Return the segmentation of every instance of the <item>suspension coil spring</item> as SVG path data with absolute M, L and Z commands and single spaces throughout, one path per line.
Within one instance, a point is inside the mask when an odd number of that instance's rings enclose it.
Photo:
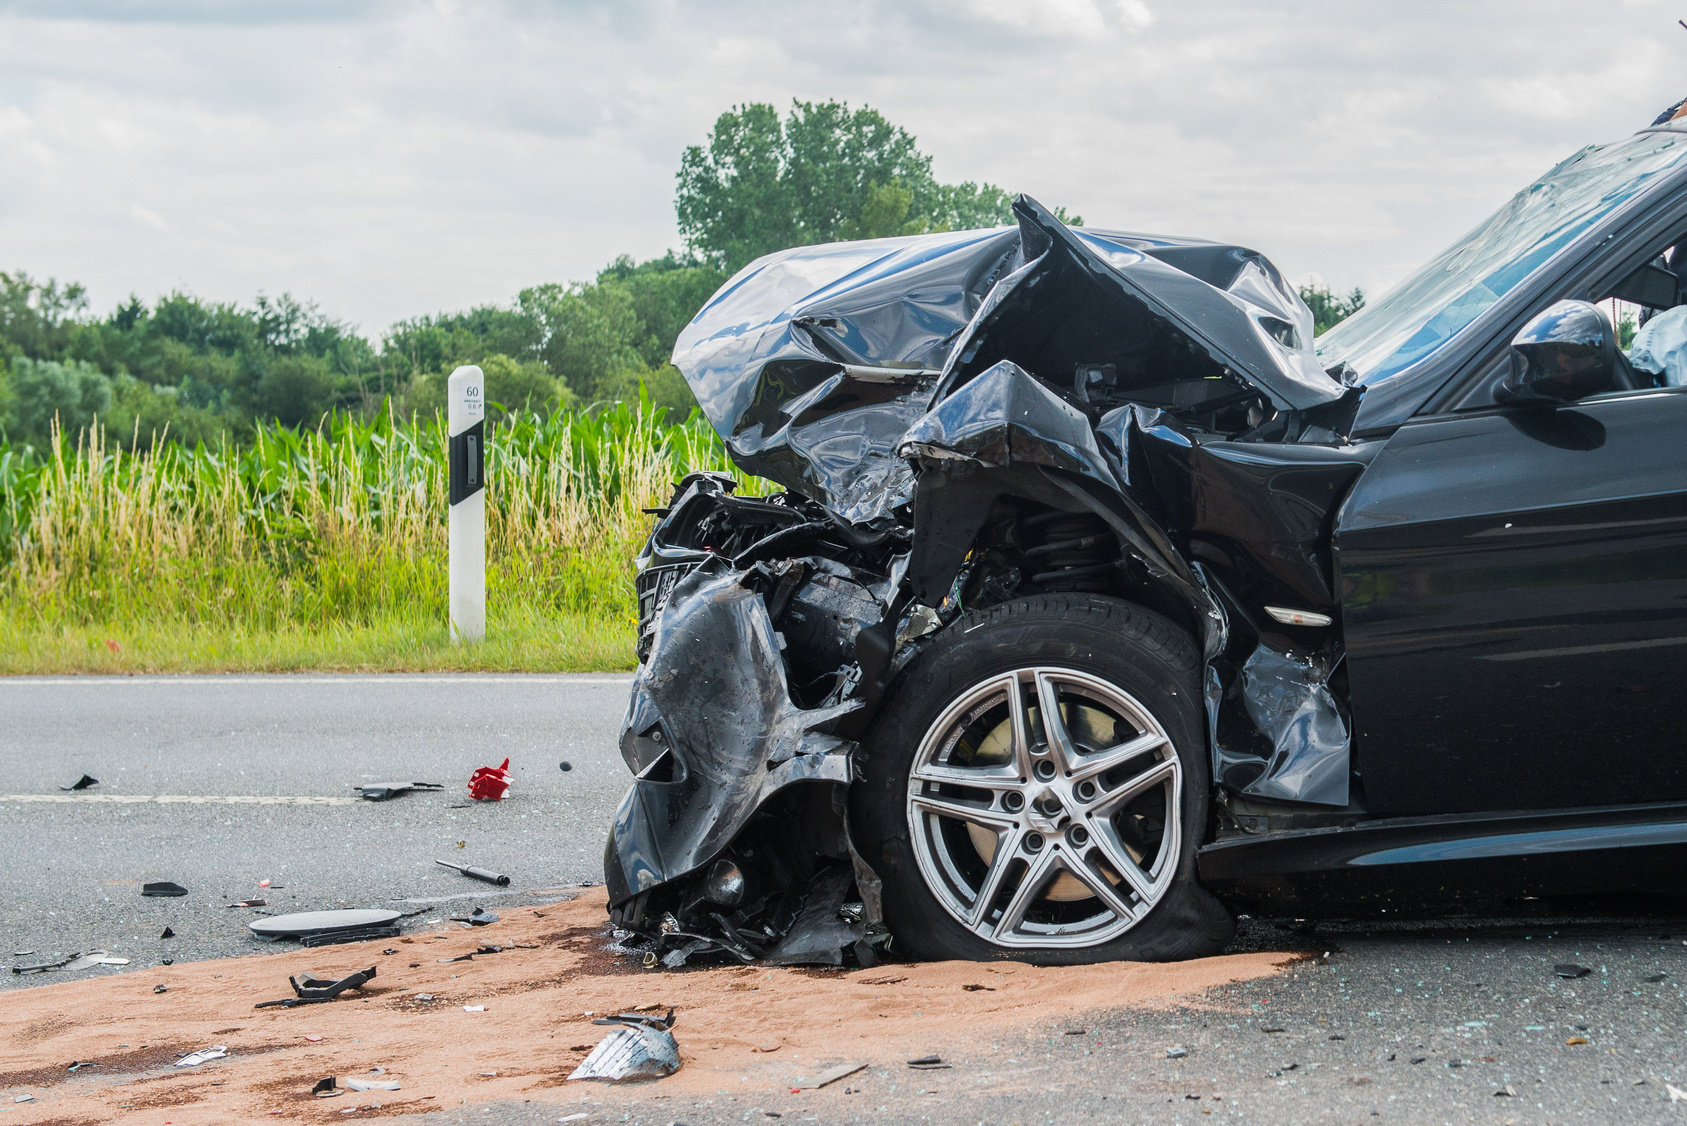
M 1032 575 L 1032 581 L 1050 590 L 1080 592 L 1105 591 L 1117 572 L 1120 555 L 1117 539 L 1101 518 L 1091 513 L 1048 512 L 1029 517 L 1022 522 L 1030 538 L 1042 540 L 1024 551 L 1036 564 L 1046 568 Z

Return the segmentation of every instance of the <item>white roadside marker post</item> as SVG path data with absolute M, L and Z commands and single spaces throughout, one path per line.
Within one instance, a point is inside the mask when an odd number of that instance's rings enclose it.
M 448 551 L 450 633 L 455 642 L 482 641 L 485 631 L 485 611 L 484 376 L 478 366 L 459 366 L 448 379 L 449 490 Z

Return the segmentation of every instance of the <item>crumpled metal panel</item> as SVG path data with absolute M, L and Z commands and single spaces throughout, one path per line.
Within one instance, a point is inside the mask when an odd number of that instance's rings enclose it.
M 1021 195 L 1013 207 L 1023 232 L 1025 266 L 1001 281 L 952 349 L 941 395 L 956 384 L 956 364 L 969 356 L 976 341 L 1008 306 L 1007 295 L 1012 289 L 1033 286 L 1063 260 L 1077 266 L 1103 287 L 1157 319 L 1175 326 L 1196 346 L 1270 396 L 1282 409 L 1307 410 L 1340 400 L 1347 389 L 1324 371 L 1312 349 L 1313 318 L 1305 303 L 1270 262 L 1253 250 L 1195 242 L 1068 228 L 1035 201 Z
M 605 870 L 612 904 L 694 871 L 724 849 L 768 796 L 798 781 L 849 782 L 852 742 L 817 730 L 860 708 L 860 701 L 807 710 L 798 709 L 790 697 L 778 640 L 762 595 L 742 585 L 746 571 L 725 570 L 724 562 L 701 565 L 677 584 L 658 618 L 651 655 L 637 673 L 622 736 L 623 755 L 641 771 L 617 812 Z M 660 732 L 659 750 L 650 746 Z
M 913 477 L 895 451 L 904 433 L 932 406 L 939 371 L 952 372 L 972 339 L 1000 312 L 1009 296 L 1036 281 L 1055 256 L 1088 272 L 1103 287 L 1170 324 L 1287 409 L 1305 409 L 1335 401 L 1345 390 L 1319 368 L 1311 349 L 1311 313 L 1273 265 L 1250 249 L 1186 240 L 1066 227 L 1034 201 L 1020 197 L 1020 227 L 802 247 L 757 259 L 733 277 L 680 334 L 672 358 L 740 467 L 811 497 L 852 523 L 880 523 L 912 499 Z
M 899 448 L 901 456 L 946 460 L 968 460 L 984 466 L 1005 466 L 1013 462 L 1043 465 L 1083 474 L 1117 488 L 1118 481 L 1108 466 L 1086 416 L 1010 360 L 997 363 L 938 404 L 906 432 Z
M 601 1079 L 615 1081 L 660 1078 L 676 1072 L 681 1065 L 676 1039 L 670 1031 L 641 1024 L 629 1024 L 614 1028 L 568 1076 L 567 1080 Z
M 767 963 L 775 965 L 841 965 L 843 949 L 863 939 L 867 929 L 861 920 L 850 921 L 840 917 L 840 910 L 855 880 L 855 872 L 849 868 L 840 868 L 819 876 L 809 891 L 808 898 L 790 929 L 768 956 Z
M 1253 796 L 1300 802 L 1345 806 L 1349 799 L 1349 754 L 1351 738 L 1348 724 L 1328 686 L 1328 670 L 1318 663 L 1262 644 L 1256 647 L 1240 669 L 1240 686 L 1246 710 L 1259 732 L 1272 743 L 1273 752 L 1262 773 L 1242 791 Z M 1221 761 L 1220 774 L 1229 763 Z
M 830 244 L 798 248 L 763 257 L 742 269 L 705 305 L 677 339 L 673 357 L 705 412 L 741 467 L 812 497 L 852 522 L 866 523 L 905 503 L 912 484 L 905 464 L 895 456 L 895 442 L 924 409 L 949 347 L 1018 250 L 1019 233 L 1011 228 Z

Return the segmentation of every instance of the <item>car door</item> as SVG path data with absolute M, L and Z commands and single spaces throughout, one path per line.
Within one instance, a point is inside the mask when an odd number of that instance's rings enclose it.
M 1338 517 L 1336 541 L 1354 733 L 1354 766 L 1369 810 L 1381 816 L 1581 807 L 1687 800 L 1687 533 L 1687 388 L 1607 393 L 1558 407 L 1509 406 L 1417 419 L 1398 429 L 1356 485 Z

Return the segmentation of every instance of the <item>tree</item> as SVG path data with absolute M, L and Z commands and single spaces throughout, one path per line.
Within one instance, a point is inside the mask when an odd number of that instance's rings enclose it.
M 1333 294 L 1329 288 L 1321 283 L 1299 286 L 1299 294 L 1313 314 L 1315 335 L 1320 335 L 1364 306 L 1365 296 L 1362 290 L 1356 287 L 1344 297 Z
M 68 342 L 78 327 L 77 318 L 86 310 L 87 302 L 84 287 L 73 282 L 62 287 L 53 279 L 41 284 L 20 271 L 14 274 L 0 273 L 0 352 L 11 351 L 36 359 L 61 359 Z
M 939 184 L 931 173 L 932 158 L 918 148 L 915 138 L 868 106 L 853 110 L 844 102 L 796 102 L 782 123 L 774 106 L 758 103 L 735 107 L 718 118 L 706 144 L 686 149 L 677 178 L 676 205 L 679 227 L 689 251 L 704 263 L 730 273 L 763 254 L 798 245 L 1011 224 L 1011 193 L 988 183 Z M 1076 225 L 1083 220 L 1061 213 L 1059 217 Z

